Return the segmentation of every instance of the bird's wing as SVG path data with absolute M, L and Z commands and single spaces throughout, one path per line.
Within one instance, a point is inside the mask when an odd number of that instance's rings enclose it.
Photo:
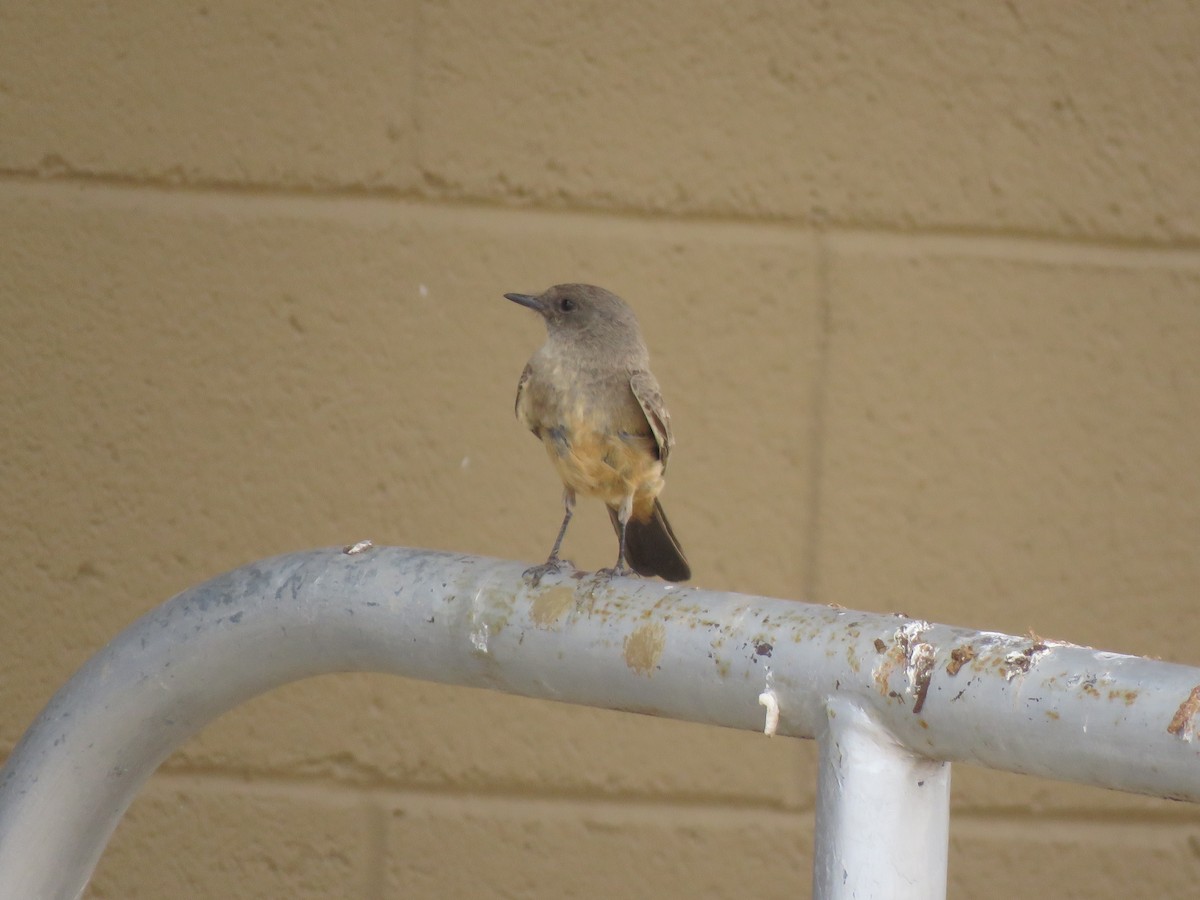
M 530 363 L 526 363 L 518 383 L 514 405 L 514 413 L 520 420 L 520 406 L 523 393 L 532 375 L 532 367 Z
M 630 375 L 630 387 L 644 414 L 653 434 L 658 450 L 660 460 L 665 468 L 669 453 L 674 443 L 670 428 L 670 416 L 664 404 L 659 386 L 653 374 L 645 370 L 639 370 Z

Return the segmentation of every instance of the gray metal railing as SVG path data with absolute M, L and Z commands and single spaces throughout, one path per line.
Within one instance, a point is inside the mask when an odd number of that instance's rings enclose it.
M 369 547 L 299 553 L 254 563 L 182 593 L 133 624 L 88 662 L 51 700 L 0 771 L 0 898 L 73 898 L 82 890 L 117 822 L 144 781 L 173 750 L 217 716 L 261 692 L 297 679 L 338 671 L 371 671 L 820 741 L 813 894 L 816 898 L 928 898 L 945 896 L 950 762 L 957 761 L 1145 794 L 1200 802 L 1200 669 L 1036 639 L 975 632 L 900 617 L 627 579 L 599 582 L 591 576 L 550 576 L 531 589 L 518 563 L 420 550 Z

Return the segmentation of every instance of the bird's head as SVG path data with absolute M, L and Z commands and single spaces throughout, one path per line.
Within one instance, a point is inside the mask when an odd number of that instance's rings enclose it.
M 621 298 L 606 289 L 586 284 L 559 284 L 538 295 L 507 293 L 504 297 L 537 312 L 544 318 L 550 340 L 579 336 L 586 338 L 592 343 L 604 343 L 613 340 L 642 342 L 634 313 Z

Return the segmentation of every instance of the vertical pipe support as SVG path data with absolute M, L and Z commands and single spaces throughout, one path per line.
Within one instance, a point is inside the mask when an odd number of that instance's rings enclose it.
M 813 900 L 942 900 L 946 895 L 950 783 L 950 764 L 917 756 L 900 744 L 874 717 L 870 710 L 849 697 L 830 697 L 826 703 L 827 725 L 818 737 L 820 758 L 816 812 L 813 881 Z

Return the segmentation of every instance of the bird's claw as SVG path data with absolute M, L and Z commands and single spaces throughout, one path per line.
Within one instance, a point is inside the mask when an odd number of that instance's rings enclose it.
M 567 569 L 575 569 L 572 561 L 553 556 L 544 563 L 530 567 L 523 572 L 523 576 L 533 587 L 537 587 L 544 576 L 552 572 L 557 573 Z
M 626 565 L 621 565 L 617 566 L 599 569 L 595 573 L 595 579 L 599 582 L 607 582 L 616 577 L 631 577 L 636 575 L 633 569 Z

